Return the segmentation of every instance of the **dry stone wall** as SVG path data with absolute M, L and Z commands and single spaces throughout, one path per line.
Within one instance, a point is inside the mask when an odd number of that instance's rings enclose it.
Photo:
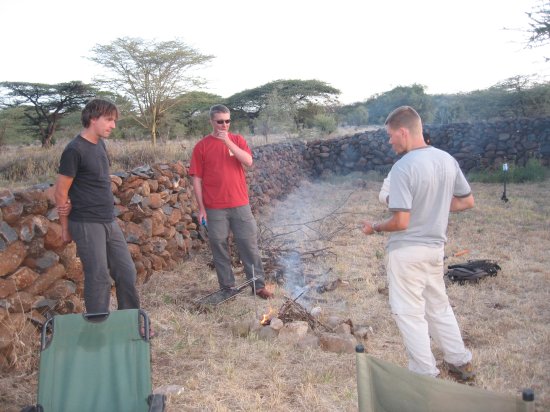
M 424 129 L 429 132 L 434 146 L 448 152 L 456 158 L 463 170 L 467 172 L 475 168 L 499 168 L 505 160 L 522 166 L 531 158 L 539 158 L 544 166 L 550 166 L 550 118 L 521 119 L 491 122 L 454 124 L 437 126 L 427 124 Z M 305 154 L 305 160 L 315 176 L 321 176 L 329 174 L 345 174 L 355 171 L 364 171 L 375 170 L 387 173 L 398 157 L 393 153 L 385 130 L 382 128 L 375 131 L 361 133 L 345 138 L 311 142 Z
M 38 341 L 36 328 L 30 324 L 42 325 L 48 313 L 82 313 L 83 272 L 74 242 L 66 245 L 62 242 L 60 224 L 53 197 L 53 188 L 49 183 L 18 191 L 0 190 L 0 369 L 14 363 L 18 346 L 25 335 L 28 340 L 23 346 L 31 347 Z M 203 243 L 199 239 L 195 214 L 197 210 L 187 166 L 180 162 L 140 167 L 128 172 L 111 175 L 111 186 L 115 199 L 115 216 L 125 235 L 138 275 L 138 283 L 143 284 L 152 274 L 173 268 L 177 262 L 186 258 L 192 248 L 200 248 Z M 259 147 L 254 150 L 255 166 L 247 172 L 252 206 L 256 213 L 291 191 L 305 176 L 302 159 L 305 145 L 298 143 Z

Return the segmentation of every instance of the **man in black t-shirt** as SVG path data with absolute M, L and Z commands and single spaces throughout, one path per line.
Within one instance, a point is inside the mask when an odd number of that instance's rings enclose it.
M 84 129 L 67 145 L 62 154 L 55 189 L 56 204 L 60 210 L 60 219 L 63 240 L 66 244 L 74 240 L 77 246 L 77 251 L 82 263 L 84 272 L 84 298 L 87 313 L 105 313 L 109 311 L 111 284 L 111 278 L 115 281 L 118 309 L 128 309 L 139 308 L 139 297 L 135 286 L 136 270 L 123 234 L 114 217 L 114 199 L 112 194 L 108 159 L 104 140 L 116 126 L 115 122 L 118 118 L 118 108 L 108 100 L 94 99 L 89 102 L 82 111 L 81 119 Z M 63 212 L 69 198 L 72 207 L 68 216 Z

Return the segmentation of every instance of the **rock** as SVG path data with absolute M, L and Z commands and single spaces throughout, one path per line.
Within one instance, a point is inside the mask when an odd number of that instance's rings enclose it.
M 351 333 L 351 327 L 349 324 L 345 323 L 340 323 L 335 329 L 334 327 L 334 332 L 341 335 L 350 335 Z
M 48 250 L 60 251 L 65 245 L 62 238 L 62 229 L 60 224 L 49 221 L 48 224 L 47 231 L 44 237 L 44 247 Z
M 13 281 L 17 290 L 22 290 L 26 288 L 32 284 L 40 275 L 28 267 L 22 266 L 15 272 L 7 278 Z
M 76 285 L 71 281 L 63 279 L 56 279 L 53 283 L 43 294 L 46 298 L 50 299 L 57 300 L 63 299 L 75 293 L 76 291 Z
M 296 321 L 289 323 L 285 324 L 283 328 L 279 332 L 279 339 L 286 342 L 294 343 L 307 334 L 309 327 L 308 323 L 304 321 Z
M 284 327 L 284 324 L 282 320 L 276 317 L 275 317 L 271 319 L 270 322 L 269 326 L 273 329 L 278 331 Z
M 319 347 L 320 343 L 320 341 L 318 337 L 312 334 L 307 334 L 301 338 L 296 342 L 296 346 L 302 348 L 312 348 L 314 349 Z
M 7 224 L 13 225 L 17 223 L 20 217 L 23 213 L 23 204 L 19 202 L 15 202 L 8 204 L 4 207 L 2 207 L 2 211 L 3 219 Z
M 372 327 L 362 326 L 358 326 L 360 327 L 355 328 L 353 332 L 353 335 L 356 337 L 360 339 L 367 339 L 369 333 L 373 333 L 373 331 Z
M 7 245 L 8 245 L 14 242 L 18 239 L 18 235 L 16 231 L 7 223 L 3 221 L 1 222 L 0 223 L 0 238 L 5 240 L 6 244 Z
M 17 289 L 14 281 L 8 278 L 9 279 L 0 278 L 0 299 L 2 299 L 6 298 L 16 292 Z
M 320 347 L 324 350 L 329 352 L 340 353 L 354 353 L 357 342 L 355 338 L 352 335 L 344 336 L 332 333 L 322 333 L 319 339 Z
M 4 276 L 15 271 L 21 264 L 26 256 L 27 251 L 25 245 L 19 240 L 12 243 L 6 247 L 7 248 L 0 253 L 0 277 Z
M 326 320 L 326 325 L 333 329 L 335 328 L 342 323 L 346 322 L 345 321 L 345 319 L 341 317 L 333 315 L 330 315 Z
M 278 336 L 279 332 L 276 330 L 268 326 L 263 326 L 257 333 L 259 339 L 270 341 L 268 340 L 272 340 Z
M 3 189 L 1 190 L 0 191 L 0 208 L 3 208 L 12 204 L 15 202 L 15 198 L 12 192 L 8 189 Z
M 56 264 L 50 268 L 45 272 L 38 277 L 35 282 L 25 289 L 25 293 L 26 292 L 33 295 L 40 295 L 52 285 L 57 279 L 61 279 L 65 274 L 65 268 L 60 264 Z
M 35 299 L 34 295 L 24 291 L 20 291 L 15 293 L 6 298 L 10 306 L 8 311 L 12 312 L 22 313 L 30 311 L 32 307 L 33 303 Z

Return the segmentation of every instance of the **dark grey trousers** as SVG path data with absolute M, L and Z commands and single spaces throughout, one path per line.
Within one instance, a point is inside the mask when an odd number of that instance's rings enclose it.
M 235 280 L 231 265 L 231 261 L 228 249 L 228 238 L 230 230 L 233 233 L 240 257 L 243 263 L 246 276 L 248 280 L 252 279 L 253 271 L 256 278 L 255 287 L 257 291 L 265 286 L 264 277 L 264 272 L 257 242 L 257 225 L 249 204 L 241 207 L 222 209 L 206 209 L 208 222 L 208 236 L 220 288 L 230 288 L 235 286 Z
M 134 309 L 140 307 L 139 298 L 135 285 L 136 279 L 136 270 L 123 234 L 117 222 L 106 223 L 78 222 L 69 220 L 69 231 L 77 246 L 77 251 L 82 263 L 84 274 L 84 299 L 87 313 L 104 313 L 109 311 L 111 284 L 111 277 L 115 283 L 118 309 Z

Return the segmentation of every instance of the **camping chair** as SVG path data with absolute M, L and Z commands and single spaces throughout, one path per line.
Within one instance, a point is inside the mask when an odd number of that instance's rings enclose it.
M 533 412 L 535 407 L 533 391 L 529 389 L 523 391 L 523 399 L 518 398 L 432 377 L 420 375 L 382 360 L 369 356 L 359 344 L 356 348 L 357 368 L 358 401 L 360 412 L 424 412 L 428 411 L 439 412 L 470 412 L 474 411 L 495 412 Z
M 164 410 L 164 395 L 151 395 L 150 334 L 149 319 L 143 310 L 131 309 L 101 314 L 80 314 L 58 315 L 47 321 L 42 330 L 37 404 L 22 411 L 52 412 L 75 411 L 114 411 L 143 412 Z

